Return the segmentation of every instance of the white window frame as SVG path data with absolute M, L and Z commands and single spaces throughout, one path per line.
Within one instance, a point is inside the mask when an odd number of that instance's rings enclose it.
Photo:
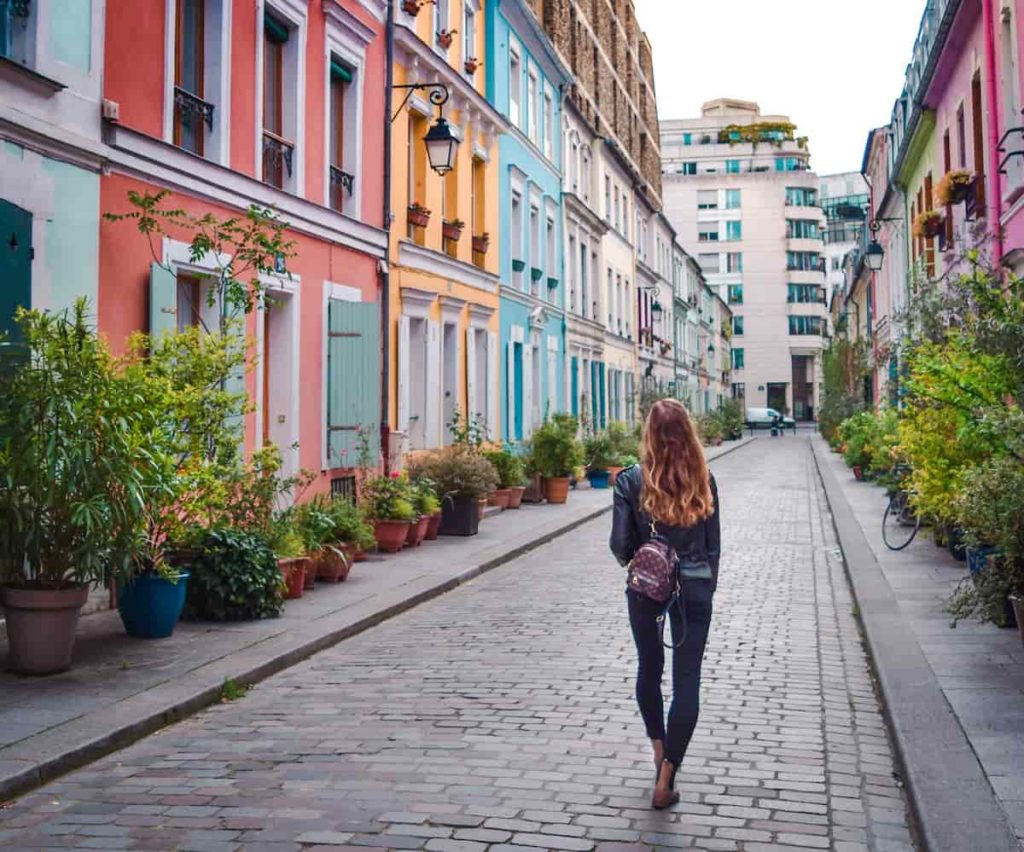
M 522 75 L 523 68 L 521 51 L 517 43 L 510 41 L 509 50 L 509 120 L 515 126 L 521 128 L 522 114 Z
M 463 29 L 461 36 L 463 67 L 463 73 L 468 79 L 472 79 L 476 76 L 465 72 L 465 61 L 469 58 L 475 56 L 477 36 L 476 29 L 477 14 L 479 10 L 475 0 L 463 0 Z
M 549 161 L 553 161 L 554 153 L 553 126 L 554 128 L 554 102 L 553 91 L 550 85 L 545 82 L 543 89 L 543 152 Z
M 534 144 L 538 144 L 538 120 L 539 98 L 539 81 L 537 73 L 531 63 L 527 73 L 527 136 Z
M 447 56 L 448 51 L 438 43 L 437 34 L 444 30 L 449 30 L 451 21 L 451 12 L 449 0 L 434 0 L 433 21 L 434 29 L 431 35 L 431 43 L 434 50 L 443 56 Z
M 284 121 L 286 128 L 293 131 L 294 148 L 292 174 L 285 182 L 284 191 L 303 198 L 305 190 L 305 175 L 306 91 L 307 79 L 306 68 L 308 19 L 307 4 L 301 0 L 256 0 L 257 7 L 256 46 L 257 65 L 256 72 L 256 117 L 255 162 L 258 179 L 262 181 L 262 148 L 264 124 L 263 100 L 264 38 L 264 17 L 268 10 L 291 26 L 294 31 L 290 37 L 284 58 L 285 68 L 284 96 L 285 100 Z M 287 78 L 289 65 L 293 66 L 295 79 L 294 96 L 290 102 L 287 97 L 291 81 Z
M 223 165 L 228 165 L 230 156 L 231 101 L 230 71 L 231 65 L 231 32 L 233 3 L 228 0 L 205 0 L 204 13 L 204 99 L 214 104 L 213 130 L 204 130 L 204 159 Z M 177 24 L 176 0 L 165 0 L 165 49 L 163 123 L 163 141 L 173 145 L 174 131 L 174 101 Z M 262 40 L 262 26 L 259 34 Z

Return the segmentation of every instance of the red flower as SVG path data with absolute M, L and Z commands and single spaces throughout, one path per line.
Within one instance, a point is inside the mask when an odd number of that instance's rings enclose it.
M 391 479 L 396 480 L 400 477 L 400 473 L 396 471 L 393 471 L 390 476 L 391 476 Z

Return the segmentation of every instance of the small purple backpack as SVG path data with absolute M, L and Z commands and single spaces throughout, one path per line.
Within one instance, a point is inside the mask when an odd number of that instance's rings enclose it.
M 669 542 L 657 533 L 655 521 L 650 522 L 651 537 L 637 549 L 629 566 L 628 584 L 633 591 L 660 603 L 666 603 L 678 590 L 677 564 L 678 560 L 676 552 Z

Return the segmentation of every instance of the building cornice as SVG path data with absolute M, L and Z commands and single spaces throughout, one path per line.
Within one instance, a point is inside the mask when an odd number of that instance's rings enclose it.
M 496 292 L 500 280 L 498 276 L 474 266 L 452 258 L 445 254 L 419 245 L 409 240 L 399 240 L 398 266 L 426 272 L 432 275 L 492 293 Z
M 611 227 L 575 193 L 563 191 L 562 196 L 564 205 L 569 212 L 584 220 L 592 232 L 599 237 L 604 236 Z
M 105 147 L 100 143 L 61 128 L 41 122 L 30 116 L 0 107 L 0 139 L 23 147 L 49 158 L 92 171 L 99 172 L 105 159 Z
M 344 28 L 358 41 L 365 46 L 369 45 L 378 34 L 376 30 L 362 22 L 358 17 L 342 7 L 338 0 L 322 0 L 322 7 L 326 18 Z M 361 0 L 361 5 L 369 11 L 379 21 L 383 20 L 383 14 L 386 4 L 375 0 Z
M 190 154 L 179 148 L 118 124 L 106 125 L 109 164 L 114 170 L 178 191 L 246 212 L 252 204 L 272 207 L 287 223 L 289 229 L 337 244 L 346 248 L 384 258 L 386 249 L 386 232 L 313 202 L 277 189 L 253 177 Z

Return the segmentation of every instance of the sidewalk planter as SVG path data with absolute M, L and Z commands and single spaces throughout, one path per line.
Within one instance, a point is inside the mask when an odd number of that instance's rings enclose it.
M 286 586 L 285 599 L 297 599 L 302 597 L 305 580 L 305 566 L 302 559 L 279 559 L 278 566 Z
M 1011 595 L 1008 599 L 1012 609 L 1012 613 L 1016 622 L 1020 636 L 1022 644 L 1024 644 L 1024 598 Z
M 318 572 L 318 560 L 311 557 L 306 557 L 303 565 L 304 577 L 304 590 L 314 590 Z
M 408 521 L 386 520 L 374 520 L 373 523 L 375 539 L 379 550 L 386 553 L 399 553 L 406 541 L 410 524 Z
M 570 482 L 570 477 L 549 477 L 545 479 L 545 497 L 550 504 L 563 504 L 567 502 Z
M 528 483 L 521 498 L 521 502 L 530 503 L 534 504 L 543 502 L 544 498 L 544 492 L 540 475 L 536 473 Z
M 962 532 L 959 528 L 951 527 L 948 532 L 947 541 L 947 547 L 951 555 L 958 561 L 965 561 L 967 557 L 963 539 Z
M 975 575 L 979 574 L 987 564 L 990 557 L 998 553 L 998 548 L 992 547 L 982 547 L 978 548 L 970 547 L 966 547 L 966 558 L 970 574 Z
M 864 476 L 862 467 L 858 465 L 854 465 L 852 469 L 854 476 L 857 481 L 864 481 Z
M 421 546 L 425 538 L 430 519 L 428 516 L 422 516 L 415 521 L 409 524 L 405 545 L 407 547 L 416 547 Z
M 127 634 L 136 638 L 165 638 L 171 636 L 185 603 L 189 572 L 179 572 L 176 581 L 156 575 L 138 575 L 129 584 L 118 587 L 117 595 L 118 611 Z
M 478 518 L 481 522 L 485 519 L 487 506 L 488 506 L 488 499 L 485 495 L 477 498 L 478 502 Z
M 509 508 L 512 488 L 501 488 L 489 493 L 487 499 L 487 505 L 500 507 L 502 510 Z
M 525 486 L 514 486 L 509 488 L 509 496 L 508 509 L 516 509 L 520 508 L 526 488 Z
M 427 528 L 424 540 L 433 541 L 438 538 L 442 515 L 441 509 L 429 516 Z
M 470 536 L 478 534 L 480 515 L 480 500 L 474 496 L 468 497 L 450 497 L 442 500 L 442 515 L 439 527 L 439 534 L 449 536 Z
M 350 549 L 349 545 L 338 543 L 321 549 L 316 559 L 317 571 L 317 578 L 334 583 L 342 582 L 346 579 L 352 563 L 354 554 Z
M 611 474 L 609 470 L 598 471 L 588 471 L 587 477 L 592 488 L 597 489 L 605 489 L 609 488 Z
M 88 586 L 77 586 L 68 589 L 54 590 L 43 590 L 0 587 L 0 599 L 5 615 L 9 648 L 9 668 L 18 674 L 45 675 L 65 671 L 70 667 L 76 629 L 81 609 L 88 598 Z

